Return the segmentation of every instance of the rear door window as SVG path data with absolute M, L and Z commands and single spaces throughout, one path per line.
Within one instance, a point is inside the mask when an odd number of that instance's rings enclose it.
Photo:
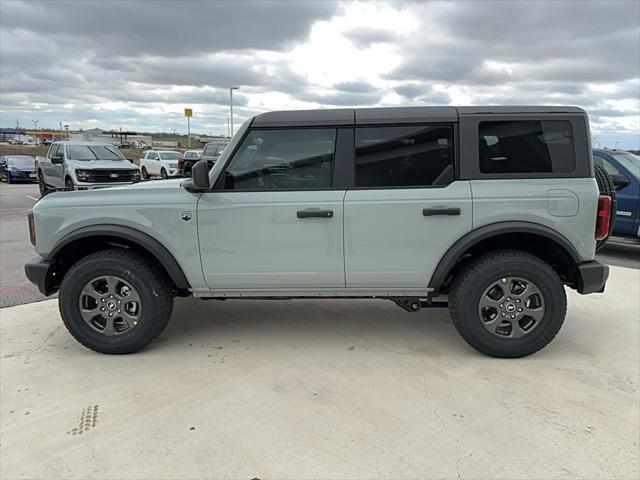
M 480 172 L 489 174 L 534 173 L 573 172 L 576 168 L 573 137 L 570 122 L 554 120 L 517 120 L 515 121 L 498 121 L 480 122 L 479 127 L 479 150 Z
M 365 188 L 443 186 L 453 182 L 454 176 L 453 128 L 447 125 L 439 126 L 397 126 L 357 128 L 355 132 L 356 162 L 355 169 L 356 187 Z

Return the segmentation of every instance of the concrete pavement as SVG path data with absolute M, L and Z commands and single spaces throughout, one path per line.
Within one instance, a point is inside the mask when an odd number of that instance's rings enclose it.
M 445 309 L 410 314 L 385 301 L 210 301 L 179 299 L 167 331 L 147 350 L 130 356 L 104 356 L 85 349 L 72 339 L 60 322 L 55 300 L 0 310 L 0 392 L 0 478 L 315 478 L 596 478 L 637 479 L 639 474 L 640 271 L 613 266 L 607 293 L 582 297 L 569 291 L 569 314 L 560 335 L 542 352 L 521 360 L 501 360 L 485 357 L 468 348 L 451 326 Z

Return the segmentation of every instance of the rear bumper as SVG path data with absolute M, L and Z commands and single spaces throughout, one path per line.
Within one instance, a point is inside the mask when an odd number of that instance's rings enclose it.
M 47 296 L 51 295 L 56 291 L 54 275 L 55 277 L 54 262 L 49 262 L 38 256 L 26 263 L 24 267 L 26 276 L 31 282 L 37 286 L 40 292 Z
M 609 267 L 595 260 L 576 265 L 577 266 L 578 274 L 578 280 L 577 291 L 582 294 L 587 294 L 599 292 L 604 292 L 605 287 L 609 274 Z

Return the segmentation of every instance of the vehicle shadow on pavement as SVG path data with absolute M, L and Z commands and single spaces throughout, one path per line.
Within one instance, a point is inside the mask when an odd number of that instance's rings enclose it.
M 374 346 L 407 349 L 407 353 L 421 351 L 434 355 L 456 354 L 473 352 L 458 335 L 452 324 L 446 308 L 430 308 L 414 313 L 406 312 L 389 300 L 300 300 L 278 301 L 248 300 L 206 301 L 195 299 L 176 299 L 173 316 L 166 330 L 148 349 L 157 350 L 168 344 L 185 344 L 189 346 L 220 345 L 242 342 L 262 342 L 266 345 L 284 344 L 298 348 L 370 348 Z

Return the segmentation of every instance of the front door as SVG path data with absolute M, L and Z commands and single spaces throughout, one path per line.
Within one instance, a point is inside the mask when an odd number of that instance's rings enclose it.
M 346 283 L 348 288 L 426 288 L 439 261 L 450 246 L 472 228 L 472 202 L 469 181 L 455 181 L 453 125 L 414 125 L 409 126 L 365 127 L 355 129 L 356 160 L 355 173 L 355 188 L 349 190 L 345 198 L 345 261 Z
M 343 201 L 346 190 L 332 189 L 332 171 L 334 159 L 336 128 L 309 128 L 305 129 L 256 129 L 250 130 L 221 175 L 221 180 L 213 191 L 201 194 L 197 209 L 200 249 L 204 275 L 208 286 L 214 290 L 246 291 L 251 290 L 295 290 L 301 296 L 306 289 L 341 288 L 345 287 L 343 245 Z

